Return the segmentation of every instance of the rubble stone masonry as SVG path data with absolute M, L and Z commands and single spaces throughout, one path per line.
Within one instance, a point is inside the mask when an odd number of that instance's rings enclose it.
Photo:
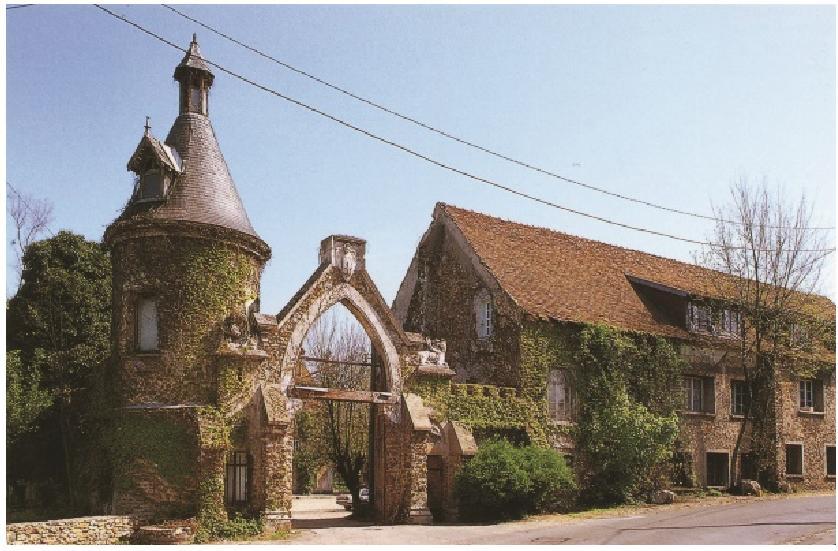
M 6 525 L 6 544 L 76 544 L 95 545 L 114 544 L 127 542 L 133 531 L 131 516 L 92 516 L 87 517 L 36 522 L 15 523 Z

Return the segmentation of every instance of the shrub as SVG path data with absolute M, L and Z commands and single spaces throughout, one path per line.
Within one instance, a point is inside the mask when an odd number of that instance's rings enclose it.
M 552 450 L 530 446 L 517 449 L 505 440 L 491 440 L 482 445 L 477 453 L 459 472 L 455 480 L 455 491 L 459 504 L 461 518 L 465 520 L 496 520 L 521 518 L 528 513 L 565 509 L 568 505 L 575 487 L 573 476 L 558 453 Z
M 531 484 L 530 507 L 528 512 L 562 512 L 568 510 L 575 500 L 576 484 L 573 471 L 567 466 L 563 457 L 554 450 L 535 446 L 528 446 L 519 450 L 524 468 L 529 476 Z

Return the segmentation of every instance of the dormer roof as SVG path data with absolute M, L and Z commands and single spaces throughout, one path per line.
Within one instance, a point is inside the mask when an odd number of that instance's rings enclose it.
M 177 151 L 170 146 L 160 142 L 148 131 L 142 138 L 127 164 L 127 169 L 138 174 L 144 169 L 147 164 L 149 157 L 155 159 L 160 166 L 167 168 L 178 174 L 182 172 L 183 163 Z

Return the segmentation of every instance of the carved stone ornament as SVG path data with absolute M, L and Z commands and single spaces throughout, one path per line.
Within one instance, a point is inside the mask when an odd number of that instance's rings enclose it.
M 357 264 L 357 257 L 355 249 L 353 245 L 349 243 L 345 243 L 343 247 L 343 253 L 341 261 L 341 270 L 346 280 L 350 279 L 356 270 Z
M 420 361 L 420 365 L 425 366 L 431 365 L 436 366 L 447 366 L 445 357 L 446 351 L 446 341 L 444 340 L 427 339 L 426 344 L 428 349 L 418 352 Z

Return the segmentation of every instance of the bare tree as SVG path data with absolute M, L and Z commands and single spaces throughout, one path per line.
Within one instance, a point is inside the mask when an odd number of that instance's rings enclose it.
M 14 226 L 14 235 L 10 242 L 15 247 L 16 263 L 15 267 L 18 274 L 19 284 L 23 269 L 23 257 L 27 247 L 48 231 L 53 218 L 53 205 L 48 199 L 39 199 L 19 191 L 7 181 L 8 190 L 7 196 L 9 216 Z
M 326 361 L 310 362 L 306 367 L 319 386 L 336 389 L 370 390 L 371 376 L 369 367 L 361 364 L 370 363 L 370 340 L 359 323 L 346 312 L 333 309 L 321 315 L 309 331 L 304 345 L 307 355 Z M 359 494 L 368 458 L 370 411 L 369 405 L 364 403 L 330 401 L 323 402 L 324 442 L 330 459 L 351 493 L 354 505 L 359 504 Z
M 776 377 L 779 369 L 792 369 L 803 358 L 812 358 L 831 323 L 834 332 L 834 311 L 831 316 L 829 302 L 816 294 L 824 261 L 830 253 L 826 234 L 812 227 L 812 208 L 803 195 L 796 204 L 785 201 L 779 191 L 771 192 L 765 182 L 755 187 L 749 186 L 745 178 L 731 186 L 731 203 L 722 207 L 713 207 L 717 220 L 711 240 L 715 244 L 702 251 L 702 264 L 717 271 L 710 291 L 722 303 L 740 313 L 738 360 L 744 373 L 746 390 L 745 415 L 739 431 L 732 459 L 731 471 L 738 474 L 743 437 L 750 426 L 751 432 L 751 452 L 758 476 L 763 483 L 774 484 L 772 462 L 777 458 L 774 437 L 774 404 Z

